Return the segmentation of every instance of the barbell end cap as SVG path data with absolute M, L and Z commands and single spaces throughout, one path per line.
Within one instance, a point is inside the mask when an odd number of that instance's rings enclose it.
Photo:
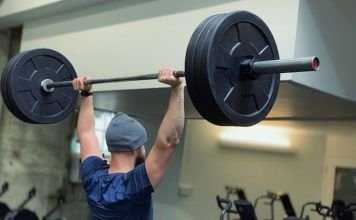
M 315 71 L 319 70 L 320 62 L 319 58 L 317 57 L 313 57 L 312 60 L 312 67 L 314 70 Z
M 54 87 L 50 88 L 49 89 L 47 85 L 51 83 L 52 83 L 54 82 L 50 79 L 44 79 L 41 83 L 42 92 L 43 91 L 49 93 L 53 92 L 55 88 Z

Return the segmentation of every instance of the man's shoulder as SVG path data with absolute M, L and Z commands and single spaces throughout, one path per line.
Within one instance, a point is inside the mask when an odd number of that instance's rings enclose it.
M 147 176 L 147 173 L 145 163 L 142 163 L 138 165 L 130 172 L 133 174 L 139 175 L 142 176 Z
M 103 166 L 108 167 L 109 165 L 107 161 L 108 160 L 103 159 L 103 158 L 96 156 L 89 156 L 85 158 L 84 158 L 82 162 L 81 163 L 82 166 Z
M 81 159 L 81 163 L 83 164 L 86 163 L 105 162 L 107 163 L 107 161 L 100 157 L 95 155 L 92 155 L 88 156 L 83 159 Z
M 149 180 L 145 166 L 145 164 L 143 163 L 135 167 L 130 176 L 131 176 L 131 180 L 133 180 L 138 189 L 138 190 L 142 190 L 147 189 L 150 191 L 153 191 L 151 184 Z
M 97 156 L 89 156 L 82 161 L 81 168 L 81 172 L 83 176 L 93 175 L 95 173 L 99 171 L 106 171 L 109 167 L 107 161 Z

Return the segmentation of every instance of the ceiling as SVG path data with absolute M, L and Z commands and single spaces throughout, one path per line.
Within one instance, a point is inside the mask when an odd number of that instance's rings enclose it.
M 284 120 L 303 121 L 307 120 L 318 121 L 338 120 L 342 121 L 351 120 L 356 120 L 356 103 L 319 91 L 307 87 L 290 81 L 282 81 L 280 85 L 278 96 L 274 105 L 266 120 L 274 120 L 279 121 Z M 153 89 L 127 90 L 123 91 L 97 92 L 94 96 L 94 104 L 96 109 L 100 109 L 112 111 L 119 111 L 128 112 L 133 115 L 142 116 L 144 115 L 159 116 L 163 115 L 168 104 L 169 92 L 169 88 L 157 88 Z M 185 104 L 186 118 L 193 119 L 198 119 L 202 118 L 195 109 L 190 99 L 187 90 L 185 93 Z
M 19 26 L 28 21 L 29 21 L 46 17 L 50 17 L 58 15 L 62 13 L 73 11 L 94 6 L 100 3 L 106 3 L 114 0 L 59 0 L 57 1 L 50 1 L 46 3 L 41 4 L 35 7 L 22 8 L 21 6 L 16 6 L 19 10 L 12 13 L 7 12 L 0 13 L 0 25 L 0 29 L 4 29 L 6 28 Z M 2 0 L 0 3 L 0 12 L 1 12 L 1 6 L 7 2 L 5 1 L 15 1 L 13 0 Z M 18 0 L 15 0 L 20 3 L 14 2 L 11 4 L 18 4 L 22 3 Z M 15 9 L 15 5 L 10 8 Z M 29 3 L 23 2 L 27 4 Z
M 0 0 L 0 30 L 13 27 L 20 26 L 27 22 L 39 19 L 48 18 L 73 12 L 80 14 L 102 13 L 119 8 L 128 7 L 135 5 L 144 4 L 150 1 L 157 1 L 155 0 L 44 0 L 28 3 L 31 1 L 15 0 Z M 181 4 L 179 8 L 173 7 L 175 11 L 173 12 L 192 10 L 203 7 L 208 7 L 214 5 L 221 4 L 225 2 L 232 2 L 237 0 L 208 0 L 204 1 L 192 1 L 192 4 Z M 6 4 L 16 11 L 3 11 L 9 7 L 3 6 Z M 173 13 L 172 11 L 168 11 L 165 13 Z

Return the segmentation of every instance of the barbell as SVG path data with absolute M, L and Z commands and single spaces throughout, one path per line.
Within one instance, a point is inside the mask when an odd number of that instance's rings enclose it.
M 277 96 L 280 79 L 280 73 L 290 72 L 317 71 L 320 63 L 318 57 L 312 57 L 284 60 L 280 60 L 276 43 L 271 32 L 262 19 L 252 13 L 245 11 L 238 11 L 214 15 L 202 21 L 193 33 L 188 45 L 185 60 L 185 71 L 175 71 L 175 77 L 185 77 L 188 92 L 193 104 L 202 117 L 215 125 L 227 125 L 248 126 L 258 123 L 266 117 L 273 105 Z M 53 50 L 44 48 L 24 51 L 17 54 L 5 66 L 1 79 L 1 94 L 7 107 L 16 117 L 25 122 L 36 124 L 46 124 L 59 122 L 68 116 L 76 106 L 79 95 L 72 87 L 71 80 L 77 77 L 74 67 L 62 54 Z M 144 75 L 103 79 L 93 79 L 85 81 L 85 84 L 105 83 L 123 81 L 157 79 L 158 73 Z

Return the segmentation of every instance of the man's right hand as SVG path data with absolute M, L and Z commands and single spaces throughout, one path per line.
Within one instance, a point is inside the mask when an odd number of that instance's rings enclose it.
M 89 77 L 85 76 L 81 76 L 72 80 L 72 83 L 74 90 L 80 91 L 84 91 L 91 92 L 92 88 L 92 85 L 84 85 L 84 81 L 89 79 Z

